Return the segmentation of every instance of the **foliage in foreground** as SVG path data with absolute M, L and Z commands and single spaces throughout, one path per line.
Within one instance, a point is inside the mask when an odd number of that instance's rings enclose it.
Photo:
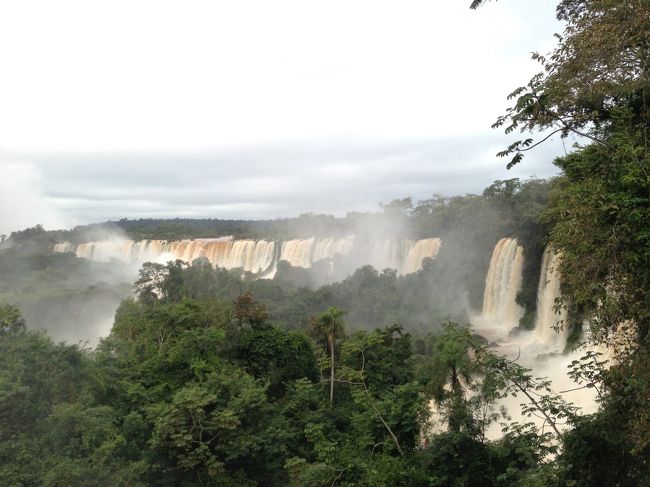
M 16 309 L 5 305 L 0 310 L 0 475 L 3 485 L 154 485 L 158 486 L 321 485 L 478 485 L 563 485 L 597 461 L 599 472 L 638 480 L 647 467 L 630 449 L 625 435 L 609 436 L 616 426 L 611 417 L 571 418 L 577 426 L 564 437 L 564 449 L 555 462 L 549 463 L 548 453 L 555 450 L 549 434 L 541 435 L 529 425 L 511 425 L 501 440 L 487 441 L 484 428 L 499 417 L 494 401 L 517 385 L 539 394 L 543 389 L 521 368 L 489 353 L 469 331 L 450 324 L 440 334 L 426 338 L 422 353 L 414 354 L 412 337 L 397 326 L 346 335 L 341 315 L 334 309 L 314 319 L 312 329 L 288 332 L 269 324 L 265 308 L 245 294 L 233 302 L 204 298 L 169 301 L 165 295 L 150 301 L 128 299 L 120 305 L 112 333 L 93 351 L 51 342 L 44 334 L 27 331 Z M 598 445 L 618 447 L 624 457 L 591 457 L 594 438 L 600 438 Z M 432 428 L 428 421 L 430 400 L 437 402 L 444 428 Z M 536 411 L 558 417 L 557 404 L 550 402 Z M 331 333 L 330 318 L 338 320 L 336 335 Z

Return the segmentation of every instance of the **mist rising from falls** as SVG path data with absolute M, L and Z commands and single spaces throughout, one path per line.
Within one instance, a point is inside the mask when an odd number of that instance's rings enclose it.
M 344 238 L 327 238 L 317 239 L 313 250 L 312 259 L 313 262 L 325 259 L 330 259 L 337 255 L 348 255 L 352 250 L 355 241 L 355 237 L 346 237 Z
M 381 270 L 386 268 L 395 269 L 401 274 L 407 274 L 416 272 L 422 267 L 422 263 L 425 258 L 430 258 L 434 259 L 437 255 L 442 244 L 442 240 L 438 238 L 428 238 L 416 241 L 408 240 L 381 239 L 373 242 L 366 251 L 364 257 L 368 259 L 366 263 L 371 265 L 377 269 Z
M 411 273 L 420 270 L 424 258 L 435 258 L 441 246 L 441 239 L 431 238 L 417 241 L 388 239 L 381 239 L 371 243 L 369 248 L 357 248 L 355 236 L 339 238 L 320 238 L 296 239 L 283 241 L 253 240 L 235 240 L 230 237 L 173 241 L 157 240 L 144 240 L 137 242 L 130 240 L 119 240 L 88 242 L 74 246 L 67 242 L 54 245 L 54 252 L 73 252 L 79 257 L 97 261 L 108 262 L 115 259 L 127 262 L 141 263 L 147 261 L 164 262 L 177 259 L 189 262 L 201 257 L 206 258 L 213 265 L 227 269 L 239 268 L 263 277 L 274 277 L 278 261 L 285 261 L 294 267 L 311 268 L 315 262 L 346 255 L 354 262 L 354 268 L 369 264 L 380 270 L 387 267 L 395 269 L 401 274 Z
M 297 239 L 285 241 L 281 243 L 279 261 L 287 261 L 291 266 L 305 268 L 311 268 L 314 263 L 320 261 L 327 259 L 332 259 L 338 255 L 348 255 L 352 252 L 355 238 L 351 236 L 342 238 L 319 238 Z M 273 277 L 275 272 L 271 271 L 266 277 Z
M 368 259 L 368 263 L 377 269 L 391 268 L 392 269 L 402 269 L 405 255 L 410 249 L 409 242 L 387 239 L 374 241 L 369 250 Z

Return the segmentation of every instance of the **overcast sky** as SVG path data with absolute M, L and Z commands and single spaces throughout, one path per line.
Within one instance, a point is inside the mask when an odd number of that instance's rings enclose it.
M 509 172 L 495 154 L 510 139 L 489 126 L 507 106 L 506 95 L 538 69 L 530 59 L 531 50 L 548 51 L 553 45 L 553 33 L 562 30 L 554 16 L 555 2 L 547 0 L 502 0 L 472 12 L 468 0 L 185 1 L 0 1 L 0 234 L 40 222 L 49 228 L 126 217 L 172 217 L 269 218 L 311 212 L 341 213 L 377 209 L 379 203 L 406 196 L 423 199 L 437 193 L 449 195 L 480 191 L 495 179 L 554 175 L 553 157 L 564 152 L 558 139 L 525 159 L 521 167 Z

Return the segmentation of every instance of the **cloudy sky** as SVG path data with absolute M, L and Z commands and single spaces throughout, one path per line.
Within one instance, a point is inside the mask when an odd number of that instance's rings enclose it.
M 507 105 L 505 95 L 537 71 L 529 52 L 549 50 L 560 26 L 554 18 L 554 3 L 547 0 L 499 0 L 475 12 L 469 9 L 470 0 L 358 0 L 120 1 L 0 1 L 0 233 L 43 222 L 49 228 L 124 217 L 172 217 L 269 218 L 311 212 L 336 213 L 377 209 L 379 203 L 408 195 L 420 200 L 436 193 L 451 195 L 480 191 L 494 179 L 552 175 L 555 170 L 550 161 L 564 150 L 558 139 L 525 159 L 521 167 L 509 172 L 495 154 L 509 139 L 489 126 Z

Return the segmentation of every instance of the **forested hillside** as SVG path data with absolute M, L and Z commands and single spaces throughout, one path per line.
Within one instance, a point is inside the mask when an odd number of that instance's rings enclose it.
M 541 72 L 509 95 L 512 105 L 494 124 L 511 136 L 525 134 L 499 153 L 509 167 L 526 164 L 525 154 L 555 136 L 567 142 L 567 154 L 554 162 L 561 174 L 552 180 L 499 179 L 480 195 L 436 196 L 422 202 L 406 197 L 381 206 L 379 213 L 354 213 L 341 218 L 312 214 L 272 221 L 222 220 L 123 220 L 48 232 L 41 225 L 15 232 L 0 242 L 0 484 L 10 486 L 473 486 L 626 486 L 650 486 L 650 157 L 647 134 L 650 109 L 650 3 L 646 0 L 559 0 L 556 14 L 566 28 L 549 55 L 533 54 Z M 55 244 L 129 238 L 174 240 L 226 236 L 237 238 L 279 240 L 317 236 L 348 237 L 442 238 L 441 250 L 412 273 L 363 266 L 322 282 L 317 267 L 336 269 L 331 258 L 311 267 L 292 266 L 281 260 L 272 279 L 238 269 L 215 268 L 207 258 L 145 263 L 136 269 L 128 261 L 93 262 L 67 252 L 53 253 Z M 88 345 L 69 339 L 109 310 L 110 325 Z M 506 301 L 514 310 L 515 324 L 488 310 Z M 557 371 L 573 385 L 561 387 L 537 371 Z M 590 400 L 580 405 L 570 398 L 584 395 Z M 474 0 L 472 9 L 491 2 Z
M 328 306 L 336 305 L 348 311 L 349 326 L 355 329 L 368 329 L 399 323 L 411 331 L 427 332 L 449 319 L 463 323 L 468 323 L 467 309 L 481 309 L 487 269 L 495 243 L 503 236 L 515 236 L 524 249 L 525 265 L 518 301 L 528 311 L 521 325 L 530 329 L 535 312 L 541 259 L 545 244 L 546 227 L 542 219 L 554 181 L 512 179 L 494 182 L 480 195 L 435 198 L 418 202 L 405 198 L 384 206 L 381 212 L 340 219 L 327 217 L 332 223 L 326 235 L 336 235 L 337 228 L 346 228 L 364 242 L 372 243 L 386 236 L 441 237 L 442 245 L 435 259 L 424 263 L 420 272 L 399 277 L 394 269 L 360 268 L 355 254 L 323 279 L 323 271 L 331 264 L 325 260 L 306 270 L 280 261 L 275 278 L 258 280 L 237 270 L 209 269 L 204 265 L 192 266 L 191 272 L 202 272 L 206 283 L 200 294 L 232 300 L 241 293 L 250 291 L 269 308 L 273 322 L 288 328 L 304 327 L 311 315 L 324 311 Z M 58 331 L 67 328 L 66 320 L 78 323 L 77 328 L 90 327 L 84 302 L 95 296 L 95 305 L 103 308 L 126 295 L 137 275 L 137 268 L 125 262 L 102 263 L 76 259 L 70 254 L 51 253 L 54 243 L 125 237 L 112 223 L 77 228 L 71 231 L 47 231 L 38 227 L 12 233 L 0 253 L 0 267 L 7 278 L 0 285 L 0 299 L 20 306 L 32 327 L 48 329 L 55 337 L 69 339 L 73 334 Z M 290 221 L 303 232 L 314 230 L 311 225 L 301 226 L 313 217 L 303 216 Z M 261 222 L 268 227 L 282 228 L 283 221 Z M 103 322 L 111 315 L 100 312 Z M 263 238 L 265 233 L 257 233 L 254 238 Z M 51 311 L 58 308 L 62 311 L 53 315 Z M 182 267 L 193 263 L 173 264 Z M 188 221 L 189 229 L 194 221 Z
M 569 449 L 550 464 L 544 460 L 556 448 L 532 426 L 510 424 L 503 439 L 489 442 L 484 434 L 490 423 L 500 418 L 496 401 L 517 386 L 531 391 L 538 400 L 527 405 L 533 413 L 549 415 L 550 426 L 574 418 L 574 411 L 555 397 L 544 395 L 544 387 L 516 365 L 489 352 L 480 339 L 450 323 L 439 333 L 416 339 L 396 325 L 369 331 L 347 332 L 344 312 L 334 307 L 314 317 L 305 331 L 286 331 L 269 323 L 266 309 L 245 293 L 233 302 L 209 298 L 185 298 L 170 278 L 160 283 L 164 293 L 157 298 L 145 288 L 138 301 L 125 300 L 118 310 L 113 330 L 95 351 L 84 351 L 73 345 L 56 345 L 39 333 L 26 331 L 18 313 L 11 307 L 2 307 L 2 439 L 0 476 L 10 485 L 35 484 L 54 485 L 322 485 L 334 482 L 348 485 L 542 485 L 553 476 L 564 482 L 575 477 L 574 455 L 583 454 Z M 429 399 L 437 403 L 448 432 L 429 433 Z M 623 463 L 618 456 L 606 465 L 610 478 L 622 470 L 643 465 L 638 457 L 630 456 Z

